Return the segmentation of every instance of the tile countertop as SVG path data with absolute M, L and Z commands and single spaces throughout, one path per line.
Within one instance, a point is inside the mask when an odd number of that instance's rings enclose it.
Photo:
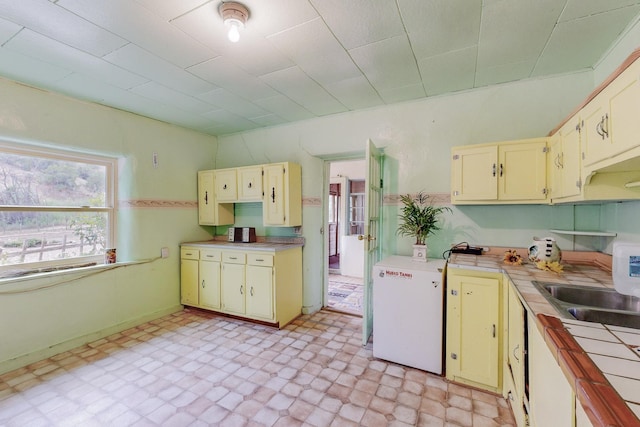
M 526 252 L 518 250 L 525 261 L 523 265 L 516 266 L 503 263 L 504 248 L 496 248 L 481 256 L 457 254 L 451 254 L 448 267 L 493 272 L 505 272 L 516 287 L 525 306 L 537 318 L 539 330 L 544 332 L 545 340 L 568 379 L 573 384 L 576 394 L 594 425 L 640 425 L 640 330 L 561 318 L 556 310 L 539 292 L 531 282 L 536 281 L 576 284 L 613 288 L 611 273 L 611 257 L 600 253 L 563 252 L 563 272 L 559 274 L 538 270 L 533 263 L 526 262 Z
M 267 237 L 258 236 L 256 242 L 249 243 L 237 242 L 228 242 L 225 236 L 216 236 L 216 238 L 207 241 L 189 242 L 181 243 L 181 246 L 186 246 L 204 248 L 213 248 L 237 250 L 262 251 L 274 252 L 291 249 L 291 248 L 304 246 L 304 238 Z

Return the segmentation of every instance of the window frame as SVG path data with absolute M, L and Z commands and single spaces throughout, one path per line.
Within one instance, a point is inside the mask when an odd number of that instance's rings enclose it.
M 117 173 L 118 159 L 114 157 L 71 151 L 64 149 L 25 145 L 14 143 L 4 140 L 0 140 L 0 152 L 11 154 L 97 165 L 105 167 L 105 198 L 104 207 L 78 206 L 35 206 L 13 205 L 0 205 L 0 211 L 55 212 L 86 212 L 90 213 L 105 212 L 107 216 L 106 249 L 116 247 L 117 183 Z M 105 264 L 105 254 L 99 254 L 45 261 L 0 265 L 0 273 L 10 270 L 33 270 L 37 272 L 41 269 L 45 268 L 77 266 L 85 266 L 90 263 Z

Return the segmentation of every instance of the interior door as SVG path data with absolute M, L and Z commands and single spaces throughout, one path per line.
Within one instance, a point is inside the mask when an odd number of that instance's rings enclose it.
M 365 242 L 364 249 L 365 254 L 364 267 L 363 319 L 363 345 L 367 344 L 373 330 L 373 282 L 372 269 L 376 262 L 380 260 L 381 223 L 382 189 L 382 175 L 383 157 L 382 152 L 368 139 L 366 151 L 365 190 L 365 206 L 366 218 L 364 226 L 364 237 Z

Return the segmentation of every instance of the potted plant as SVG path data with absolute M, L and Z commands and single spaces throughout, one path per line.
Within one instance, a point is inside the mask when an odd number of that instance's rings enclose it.
M 428 236 L 440 229 L 439 216 L 446 211 L 452 212 L 450 208 L 445 206 L 437 207 L 428 202 L 428 195 L 421 191 L 413 197 L 411 194 L 401 195 L 400 199 L 403 205 L 399 216 L 401 223 L 397 230 L 397 235 L 414 237 L 415 241 L 413 255 L 413 260 L 420 261 L 427 261 L 427 249 L 426 240 Z

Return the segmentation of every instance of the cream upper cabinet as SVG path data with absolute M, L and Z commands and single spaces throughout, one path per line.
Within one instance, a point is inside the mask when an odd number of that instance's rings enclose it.
M 295 226 L 302 225 L 301 192 L 301 170 L 299 165 L 291 163 L 276 163 L 263 166 L 264 174 L 263 180 L 264 186 L 263 213 L 263 221 L 265 225 L 276 226 Z
M 579 196 L 582 191 L 580 151 L 581 137 L 581 121 L 579 116 L 575 116 L 566 123 L 550 140 L 549 145 L 548 168 L 548 177 L 550 188 L 550 197 L 552 201 L 557 201 L 560 199 L 568 197 Z
M 592 100 L 583 108 L 584 114 L 584 141 L 582 149 L 583 165 L 587 167 L 592 166 L 599 162 L 621 154 L 639 145 L 640 123 L 637 117 L 640 106 L 640 60 L 632 64 L 618 76 Z
M 238 192 L 238 201 L 262 201 L 263 197 L 263 171 L 262 166 L 253 166 L 249 167 L 237 168 Z
M 198 171 L 198 217 L 200 225 L 225 225 L 234 223 L 234 215 L 233 204 L 225 203 L 219 203 L 216 198 L 215 183 L 215 170 Z
M 544 203 L 547 199 L 546 176 L 547 172 L 547 138 L 534 139 L 460 147 L 453 147 L 452 152 L 452 203 L 457 204 L 509 203 Z
M 237 176 L 236 169 L 222 169 L 214 171 L 216 198 L 218 202 L 234 202 L 238 199 L 237 184 Z
M 446 358 L 446 372 L 449 379 L 496 392 L 501 389 L 501 342 L 501 275 L 490 275 L 486 278 L 473 275 L 459 274 L 451 270 L 448 277 L 447 297 Z

